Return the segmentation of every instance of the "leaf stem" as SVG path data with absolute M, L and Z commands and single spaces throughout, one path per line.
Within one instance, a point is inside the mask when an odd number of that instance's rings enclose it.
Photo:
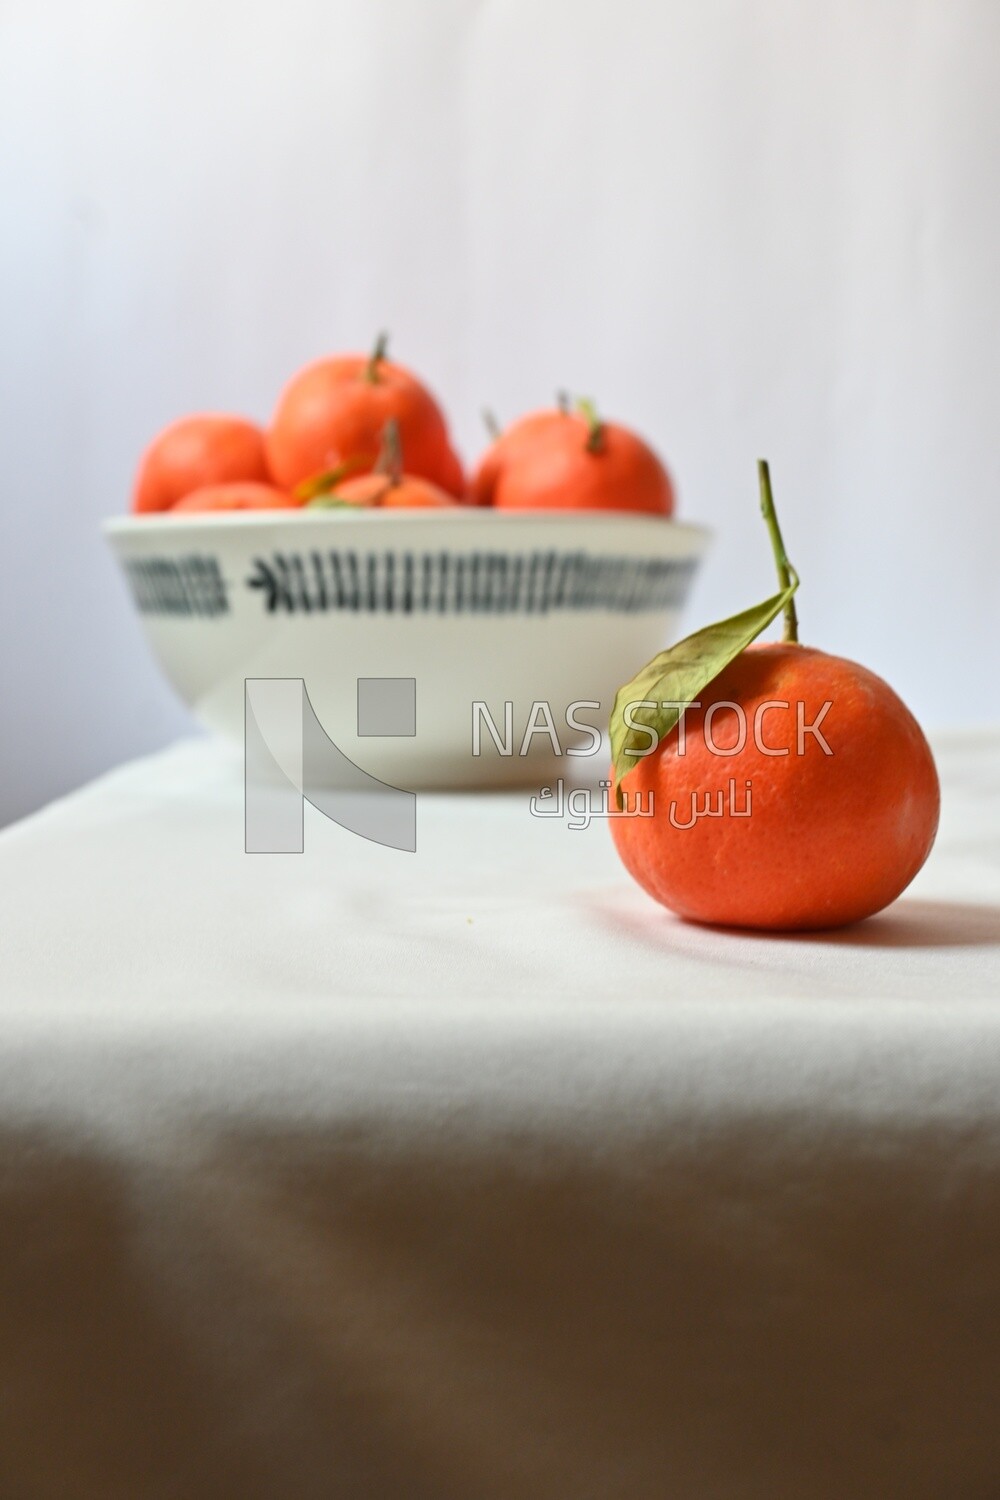
M 761 509 L 769 534 L 779 579 L 782 590 L 798 584 L 798 576 L 787 557 L 774 503 L 768 461 L 761 459 L 758 463 Z M 783 641 L 798 643 L 798 623 L 794 595 L 784 605 L 784 622 Z
M 396 486 L 402 481 L 402 447 L 398 421 L 394 418 L 389 418 L 384 425 L 380 449 L 373 472 L 386 476 L 389 488 Z
M 387 354 L 389 335 L 385 332 L 380 332 L 365 369 L 365 380 L 370 384 L 376 384 L 379 380 L 378 366 L 386 358 Z

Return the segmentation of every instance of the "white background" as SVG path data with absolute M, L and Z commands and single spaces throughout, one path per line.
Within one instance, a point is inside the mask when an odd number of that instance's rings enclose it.
M 124 509 L 136 456 L 157 427 L 189 409 L 232 409 L 265 418 L 290 371 L 320 353 L 368 345 L 379 327 L 446 400 L 466 458 L 482 445 L 481 404 L 508 418 L 570 386 L 652 437 L 676 473 L 683 515 L 715 525 L 718 537 L 687 619 L 692 627 L 771 591 L 770 562 L 756 507 L 755 458 L 770 456 L 789 549 L 804 580 L 798 604 L 805 640 L 860 659 L 887 677 L 929 727 L 995 721 L 996 576 L 1000 562 L 1000 192 L 1000 6 L 993 0 L 626 0 L 143 0 L 5 0 L 0 22 L 2 581 L 0 585 L 0 819 L 29 809 L 105 766 L 181 733 L 189 722 L 157 675 L 96 526 L 102 516 Z

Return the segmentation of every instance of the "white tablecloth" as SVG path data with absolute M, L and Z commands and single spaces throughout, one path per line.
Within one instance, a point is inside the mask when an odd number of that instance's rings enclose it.
M 928 866 L 896 907 L 856 929 L 805 939 L 738 935 L 684 925 L 649 901 L 620 868 L 603 824 L 580 831 L 529 816 L 528 794 L 420 797 L 416 855 L 363 842 L 307 810 L 303 855 L 245 855 L 240 760 L 199 740 L 122 769 L 0 835 L 0 1495 L 5 1500 L 311 1499 L 392 1500 L 693 1500 L 996 1497 L 1000 1478 L 1000 739 L 984 735 L 937 742 L 945 794 L 941 834 Z

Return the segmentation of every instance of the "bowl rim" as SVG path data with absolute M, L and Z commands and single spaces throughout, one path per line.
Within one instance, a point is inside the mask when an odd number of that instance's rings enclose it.
M 704 524 L 636 511 L 559 508 L 530 510 L 503 510 L 459 504 L 453 508 L 373 509 L 292 509 L 193 513 L 177 516 L 168 511 L 140 515 L 128 514 L 101 519 L 101 532 L 107 537 L 177 535 L 187 530 L 203 533 L 221 533 L 242 528 L 257 530 L 310 523 L 335 526 L 399 525 L 416 526 L 455 521 L 460 525 L 511 525 L 558 521 L 578 528 L 597 523 L 601 531 L 611 524 L 638 532 L 644 528 L 669 528 L 675 537 L 692 542 L 708 542 L 715 533 Z

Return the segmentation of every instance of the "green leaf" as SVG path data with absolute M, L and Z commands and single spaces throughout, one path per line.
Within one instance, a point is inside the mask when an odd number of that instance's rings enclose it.
M 626 723 L 625 712 L 632 705 L 631 718 L 635 726 L 645 726 L 656 735 L 653 748 L 675 728 L 687 706 L 697 700 L 699 693 L 777 617 L 794 595 L 800 580 L 789 566 L 790 581 L 787 587 L 763 602 L 725 620 L 709 625 L 654 657 L 617 692 L 609 724 L 617 806 L 622 809 L 621 779 L 649 752 L 650 736 Z M 655 703 L 656 707 L 634 708 L 645 699 Z
M 293 492 L 296 498 L 308 503 L 336 488 L 343 480 L 366 466 L 366 461 L 358 457 L 353 457 L 332 468 L 309 477 L 296 486 Z

